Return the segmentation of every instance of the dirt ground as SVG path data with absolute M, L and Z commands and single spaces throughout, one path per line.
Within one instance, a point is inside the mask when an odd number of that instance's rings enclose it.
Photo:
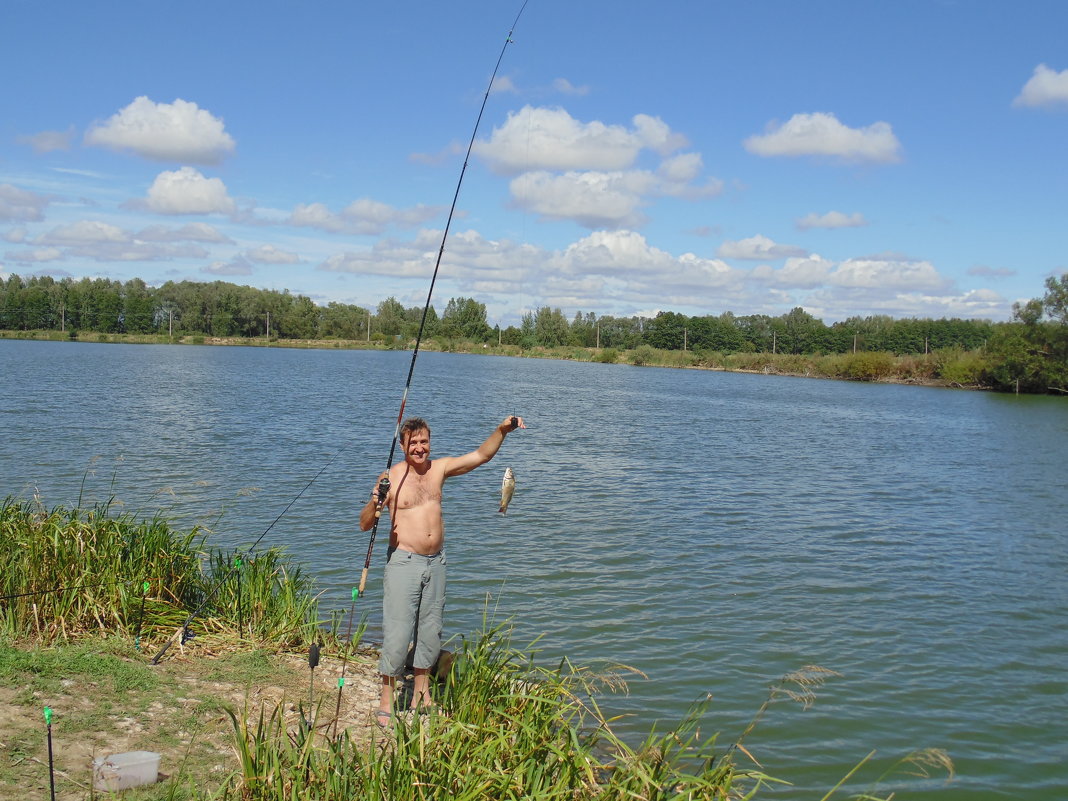
M 300 727 L 303 716 L 315 710 L 314 725 L 320 733 L 333 734 L 342 660 L 323 655 L 313 672 L 306 654 L 267 654 L 185 647 L 184 652 L 165 656 L 158 666 L 132 664 L 137 676 L 146 677 L 150 688 L 116 686 L 106 678 L 91 682 L 73 671 L 70 678 L 29 676 L 11 686 L 0 686 L 0 800 L 49 799 L 48 729 L 42 712 L 46 705 L 53 710 L 52 739 L 56 799 L 67 801 L 90 798 L 93 759 L 130 751 L 152 751 L 160 754 L 160 784 L 127 792 L 124 799 L 163 799 L 176 783 L 208 791 L 220 787 L 237 768 L 234 726 L 224 708 L 229 707 L 246 720 L 256 721 L 263 709 L 266 718 L 281 704 L 289 728 Z M 378 703 L 379 682 L 374 651 L 364 650 L 348 661 L 337 724 L 358 741 L 384 738 L 372 715 Z

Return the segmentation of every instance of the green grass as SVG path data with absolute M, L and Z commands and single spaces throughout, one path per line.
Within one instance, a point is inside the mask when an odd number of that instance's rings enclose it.
M 335 737 L 329 726 L 307 728 L 281 705 L 250 715 L 247 710 L 229 710 L 240 769 L 217 797 L 247 801 L 344 798 L 473 801 L 484 799 L 536 799 L 540 801 L 669 801 L 755 798 L 768 786 L 786 783 L 765 775 L 743 742 L 773 705 L 787 699 L 810 705 L 823 681 L 834 672 L 811 666 L 788 675 L 775 685 L 751 722 L 732 742 L 700 731 L 709 702 L 698 703 L 678 726 L 668 732 L 653 732 L 635 748 L 616 736 L 595 700 L 601 692 L 622 689 L 626 668 L 595 672 L 563 661 L 552 669 L 537 665 L 534 651 L 513 648 L 506 628 L 495 626 L 464 642 L 449 677 L 437 690 L 438 710 L 426 716 L 394 715 L 392 731 L 374 747 L 352 741 L 345 732 Z M 867 792 L 855 797 L 881 801 L 876 785 L 896 772 L 939 769 L 952 773 L 952 765 L 941 751 L 921 751 L 897 762 L 873 780 Z M 872 766 L 870 754 L 823 796 L 825 801 Z
M 254 646 L 267 645 L 280 649 L 302 646 L 320 636 L 318 612 L 310 581 L 276 549 L 241 555 L 207 550 L 201 531 L 176 532 L 160 517 L 140 521 L 126 514 L 114 514 L 107 504 L 87 510 L 57 507 L 48 511 L 36 501 L 19 503 L 8 500 L 0 508 L 0 636 L 46 644 L 75 640 L 90 634 L 119 636 L 145 647 L 167 640 L 194 614 L 193 631 L 230 637 Z

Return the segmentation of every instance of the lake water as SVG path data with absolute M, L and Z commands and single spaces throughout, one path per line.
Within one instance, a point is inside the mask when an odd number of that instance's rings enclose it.
M 506 414 L 521 413 L 530 427 L 511 436 L 494 462 L 445 486 L 450 582 L 447 634 L 475 631 L 489 602 L 498 621 L 514 617 L 519 645 L 538 637 L 546 662 L 565 654 L 579 664 L 620 661 L 643 671 L 625 695 L 602 700 L 629 740 L 680 720 L 694 701 L 713 695 L 701 730 L 729 742 L 742 731 L 778 677 L 812 663 L 837 671 L 807 711 L 791 702 L 776 703 L 746 743 L 768 773 L 795 782 L 774 797 L 818 798 L 872 749 L 877 749 L 869 779 L 914 748 L 935 747 L 949 751 L 959 775 L 951 782 L 896 776 L 880 787 L 911 799 L 1068 799 L 1068 400 L 766 376 L 423 352 L 416 367 L 408 411 L 430 420 L 436 454 L 471 451 Z M 47 506 L 118 498 L 130 510 L 209 526 L 216 545 L 249 545 L 303 489 L 304 494 L 264 537 L 260 547 L 285 546 L 318 582 L 325 610 L 346 609 L 368 545 L 357 524 L 358 511 L 386 460 L 411 353 L 31 342 L 0 341 L 0 495 L 41 496 Z M 384 533 L 379 538 L 366 602 L 372 640 L 379 624 Z M 495 511 L 504 467 L 513 467 L 519 484 L 507 516 Z

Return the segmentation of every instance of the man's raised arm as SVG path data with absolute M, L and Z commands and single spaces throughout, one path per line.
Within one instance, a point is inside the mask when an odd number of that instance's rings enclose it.
M 523 418 L 514 415 L 507 418 L 497 426 L 487 439 L 475 450 L 462 456 L 445 458 L 445 476 L 450 477 L 464 474 L 490 461 L 498 452 L 507 434 L 518 428 L 526 428 Z

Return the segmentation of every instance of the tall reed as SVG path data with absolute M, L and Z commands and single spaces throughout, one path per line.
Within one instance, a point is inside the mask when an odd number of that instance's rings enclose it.
M 768 780 L 761 772 L 738 769 L 729 751 L 716 748 L 716 737 L 702 738 L 698 732 L 699 708 L 676 731 L 652 735 L 638 748 L 630 748 L 615 735 L 593 698 L 601 689 L 621 687 L 622 675 L 618 670 L 595 672 L 562 661 L 554 670 L 537 666 L 533 653 L 513 649 L 506 629 L 488 628 L 463 645 L 437 698 L 441 706 L 427 715 L 395 713 L 391 730 L 377 746 L 358 742 L 344 732 L 337 738 L 315 733 L 295 717 L 286 722 L 283 705 L 259 716 L 231 713 L 241 769 L 222 797 L 257 801 L 354 798 L 471 801 L 487 799 L 565 799 L 569 801 L 599 801 L 742 798 Z
M 197 625 L 208 631 L 234 633 L 261 644 L 283 647 L 308 643 L 317 633 L 317 607 L 308 582 L 297 569 L 288 565 L 276 549 L 244 557 L 242 567 L 234 566 L 234 556 L 206 550 L 203 532 L 196 528 L 184 533 L 175 532 L 160 516 L 140 521 L 127 514 L 115 514 L 107 503 L 89 509 L 45 508 L 38 502 L 17 502 L 7 499 L 0 507 L 0 632 L 16 639 L 31 639 L 46 644 L 94 633 L 117 634 L 151 642 L 170 635 L 197 609 Z

